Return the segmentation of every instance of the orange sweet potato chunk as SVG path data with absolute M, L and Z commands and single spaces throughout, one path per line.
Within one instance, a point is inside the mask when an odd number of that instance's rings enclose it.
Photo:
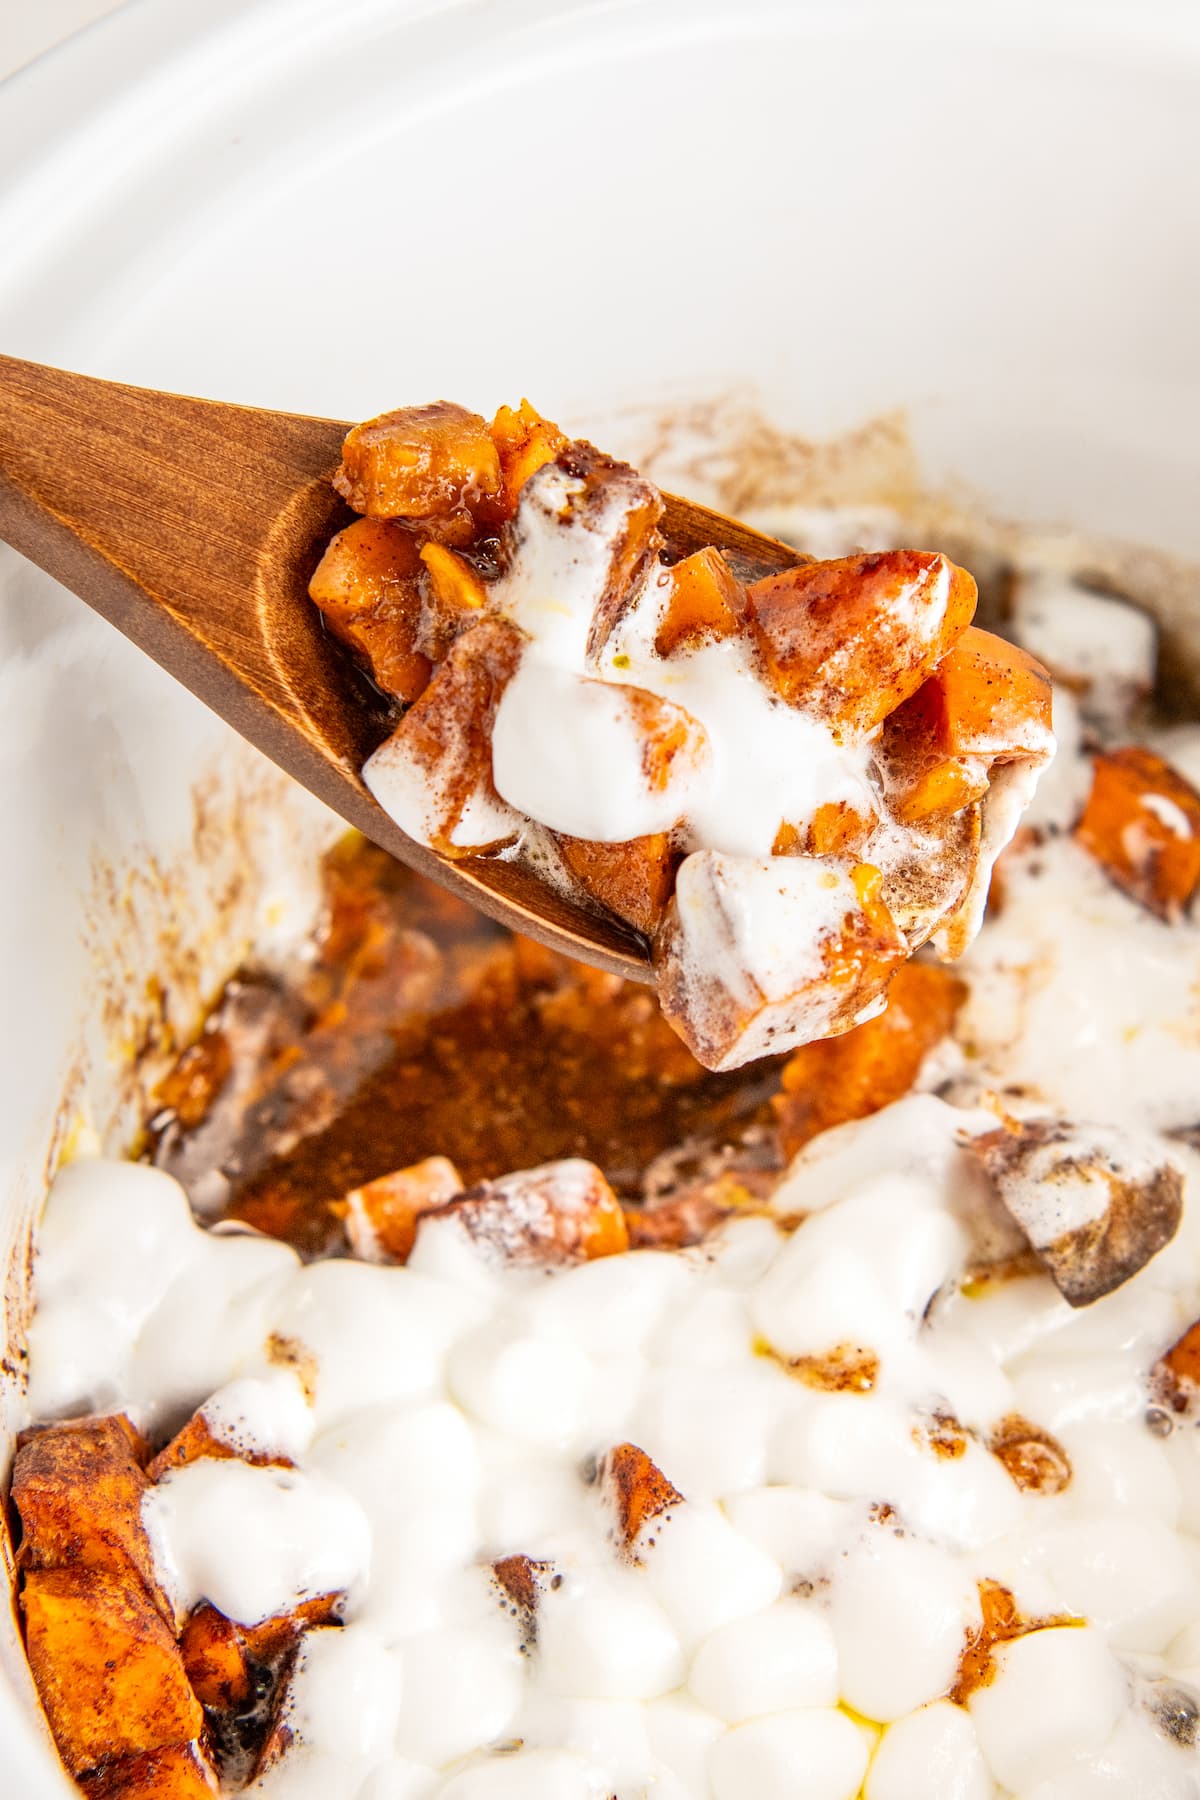
M 669 572 L 669 592 L 655 639 L 655 651 L 664 658 L 714 640 L 737 634 L 745 606 L 745 591 L 719 550 L 709 547 L 696 552 L 675 564 Z
M 22 1535 L 17 1561 L 25 1569 L 68 1567 L 141 1586 L 166 1611 L 154 1570 L 153 1554 L 141 1520 L 141 1504 L 149 1483 L 141 1465 L 144 1446 L 124 1415 L 70 1422 L 31 1433 L 19 1445 L 12 1476 L 12 1499 L 20 1517 Z
M 886 735 L 914 735 L 930 753 L 939 756 L 981 756 L 991 759 L 1044 753 L 1051 732 L 1052 686 L 1047 670 L 1024 650 L 988 632 L 969 626 L 941 661 L 935 672 L 888 723 Z
M 251 1695 L 252 1681 L 243 1633 L 235 1623 L 209 1604 L 204 1603 L 189 1616 L 181 1633 L 180 1648 L 186 1674 L 196 1696 L 204 1707 L 224 1710 L 241 1707 Z
M 1156 1362 L 1151 1373 L 1151 1391 L 1158 1404 L 1176 1414 L 1194 1416 L 1200 1411 L 1200 1319 L 1197 1319 L 1183 1334 Z
M 168 1626 L 137 1583 L 118 1580 L 85 1566 L 27 1570 L 21 1595 L 28 1659 L 47 1718 L 65 1766 L 75 1775 L 105 1761 L 195 1740 L 203 1730 L 203 1714 L 187 1680 L 180 1651 Z
M 467 541 L 473 530 L 471 507 L 500 494 L 501 472 L 498 450 L 481 416 L 444 401 L 425 406 L 402 408 L 357 425 L 344 440 L 342 463 L 333 484 L 355 510 L 373 518 L 418 520 L 428 527 L 450 525 L 456 541 Z
M 685 1500 L 683 1496 L 643 1450 L 626 1441 L 612 1448 L 602 1460 L 598 1473 L 600 1484 L 614 1512 L 621 1544 L 631 1554 L 643 1527 Z
M 257 1661 L 269 1664 L 276 1663 L 299 1639 L 305 1631 L 313 1627 L 336 1624 L 339 1620 L 344 1596 L 339 1593 L 332 1593 L 301 1602 L 289 1612 L 274 1616 L 256 1625 L 239 1627 L 240 1632 L 249 1654 Z
M 521 631 L 506 620 L 487 616 L 457 639 L 426 690 L 405 715 L 390 738 L 374 756 L 420 771 L 426 782 L 432 814 L 429 820 L 429 841 L 438 852 L 449 857 L 471 855 L 495 845 L 463 842 L 458 834 L 470 803 L 480 794 L 496 800 L 492 779 L 491 743 L 496 710 L 504 690 L 517 669 L 525 639 Z
M 492 422 L 490 432 L 498 453 L 501 472 L 501 504 L 506 515 L 510 517 L 516 509 L 521 490 L 531 475 L 562 452 L 569 441 L 557 426 L 537 413 L 526 398 L 522 400 L 518 409 L 501 406 Z
M 355 1254 L 363 1259 L 405 1263 L 414 1245 L 418 1221 L 424 1214 L 447 1203 L 463 1190 L 464 1184 L 455 1166 L 446 1157 L 434 1156 L 378 1178 L 348 1193 L 337 1209 L 344 1217 L 347 1234 Z
M 650 936 L 661 921 L 671 894 L 678 857 L 672 847 L 671 836 L 664 831 L 617 843 L 604 843 L 558 835 L 556 841 L 566 867 L 585 891 L 614 913 Z
M 642 739 L 642 770 L 648 790 L 653 793 L 663 793 L 677 773 L 679 764 L 699 764 L 708 753 L 708 737 L 703 727 L 686 709 L 648 690 L 622 684 L 616 691 L 616 697 L 627 707 L 635 727 Z
M 422 625 L 422 599 L 419 578 L 422 566 L 418 542 L 409 532 L 383 519 L 361 519 L 333 537 L 310 581 L 309 594 L 336 636 L 363 656 L 379 686 L 405 704 L 415 700 L 429 682 L 431 661 L 416 648 Z
M 896 549 L 801 565 L 761 580 L 747 589 L 747 616 L 768 679 L 786 702 L 811 711 L 843 734 L 869 732 L 915 692 L 969 625 L 977 601 L 974 578 L 939 554 Z
M 486 605 L 487 596 L 481 577 L 463 556 L 441 544 L 430 541 L 421 547 L 420 559 L 425 569 L 426 606 L 422 630 L 422 647 L 436 661 L 442 660 L 454 639 L 478 619 Z
M 908 961 L 898 969 L 888 990 L 888 1007 L 882 1014 L 834 1038 L 810 1043 L 792 1053 L 782 1071 L 781 1090 L 771 1101 L 784 1154 L 789 1158 L 821 1132 L 848 1121 L 864 1118 L 903 1097 L 911 1090 L 927 1054 L 949 1034 L 968 992 L 966 983 L 943 967 Z
M 291 1459 L 258 1451 L 241 1449 L 216 1436 L 212 1431 L 201 1407 L 148 1465 L 148 1473 L 152 1481 L 157 1482 L 168 1472 L 202 1459 L 241 1460 L 256 1466 L 291 1467 Z
M 772 855 L 803 855 L 859 857 L 877 823 L 877 815 L 856 809 L 847 802 L 829 802 L 819 805 L 807 827 L 801 827 L 785 822 L 780 825 L 772 847 Z
M 207 1755 L 199 1742 L 173 1745 L 133 1757 L 121 1757 L 80 1778 L 80 1785 L 88 1800 L 201 1800 L 218 1792 L 216 1776 Z
M 599 1167 L 580 1159 L 567 1159 L 481 1183 L 418 1220 L 418 1233 L 427 1221 L 451 1218 L 457 1221 L 472 1239 L 504 1263 L 515 1266 L 555 1266 L 617 1254 L 628 1248 L 628 1233 L 622 1208 Z
M 1200 794 L 1158 755 L 1139 747 L 1125 747 L 1097 757 L 1091 793 L 1075 833 L 1080 843 L 1099 863 L 1117 886 L 1163 920 L 1177 918 L 1192 899 L 1200 882 Z

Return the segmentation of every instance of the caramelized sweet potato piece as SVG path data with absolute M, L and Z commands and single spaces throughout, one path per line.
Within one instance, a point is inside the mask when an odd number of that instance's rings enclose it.
M 241 1460 L 256 1466 L 291 1467 L 291 1459 L 255 1450 L 247 1450 L 233 1445 L 214 1434 L 201 1406 L 148 1465 L 147 1473 L 152 1481 L 157 1482 L 168 1472 L 202 1459 Z
M 719 550 L 705 547 L 673 565 L 668 574 L 668 593 L 655 639 L 655 651 L 664 658 L 713 640 L 735 635 L 739 631 L 745 606 L 745 591 Z
M 256 1625 L 239 1627 L 249 1655 L 259 1662 L 273 1665 L 296 1644 L 305 1631 L 311 1628 L 337 1625 L 340 1621 L 344 1594 L 331 1593 L 300 1602 L 288 1612 L 274 1616 Z
M 1091 793 L 1076 830 L 1078 840 L 1117 886 L 1160 918 L 1175 919 L 1190 903 L 1200 883 L 1200 794 L 1159 756 L 1141 747 L 1126 747 L 1097 757 Z
M 939 554 L 896 550 L 801 565 L 761 580 L 747 589 L 747 617 L 761 655 L 765 674 L 785 701 L 813 712 L 842 734 L 869 732 L 914 693 L 968 626 L 977 602 L 974 578 Z
M 1151 1373 L 1151 1392 L 1158 1405 L 1175 1414 L 1193 1416 L 1200 1412 L 1200 1319 L 1197 1319 L 1183 1334 L 1156 1362 Z
M 56 1744 L 67 1768 L 75 1775 L 108 1760 L 195 1740 L 203 1731 L 203 1714 L 184 1673 L 182 1657 L 172 1633 L 138 1581 L 116 1579 L 82 1563 L 74 1567 L 28 1569 L 21 1597 L 29 1662 Z
M 426 604 L 420 639 L 421 647 L 435 663 L 443 660 L 455 638 L 479 619 L 487 603 L 487 595 L 482 579 L 463 555 L 431 540 L 421 547 L 420 559 L 425 569 Z
M 501 492 L 501 467 L 497 449 L 482 417 L 444 400 L 427 406 L 402 408 L 357 425 L 344 440 L 342 465 L 334 478 L 334 486 L 355 510 L 371 518 L 419 520 L 431 534 L 466 543 L 474 533 L 473 508 Z
M 144 1445 L 124 1415 L 68 1422 L 26 1435 L 18 1449 L 12 1477 L 12 1499 L 21 1519 L 22 1536 L 17 1561 L 23 1569 L 69 1568 L 102 1574 L 140 1588 L 168 1616 L 155 1572 L 153 1554 L 141 1520 L 142 1498 L 150 1485 L 141 1465 Z
M 552 1266 L 620 1253 L 629 1247 L 623 1211 L 601 1170 L 582 1159 L 567 1159 L 479 1184 L 417 1221 L 418 1232 L 427 1221 L 451 1218 L 457 1221 L 472 1239 L 512 1266 Z
M 457 639 L 426 690 L 364 767 L 364 779 L 384 807 L 409 835 L 447 856 L 464 856 L 497 846 L 512 836 L 518 822 L 495 793 L 492 778 L 491 740 L 497 705 L 521 658 L 524 635 L 507 620 L 487 616 Z
M 1052 690 L 1048 674 L 1028 653 L 987 632 L 970 626 L 916 693 L 886 720 L 881 741 L 881 759 L 888 785 L 890 810 L 902 823 L 913 824 L 955 812 L 985 795 L 994 764 L 1026 758 L 1044 759 L 1052 744 L 1051 716 Z
M 678 872 L 675 892 L 653 945 L 661 1009 L 699 1061 L 712 1070 L 730 1069 L 767 1054 L 778 1053 L 849 1027 L 881 992 L 909 949 L 884 899 L 879 872 L 870 865 L 807 857 L 752 859 L 704 851 L 688 856 Z
M 595 598 L 587 644 L 587 656 L 594 661 L 622 615 L 636 586 L 662 544 L 658 528 L 664 505 L 658 490 L 625 464 L 607 456 L 582 440 L 569 443 L 556 459 L 555 466 L 573 485 L 565 516 L 559 501 L 553 506 L 554 529 L 583 529 L 602 536 L 608 545 L 607 572 L 603 588 Z M 539 508 L 546 498 L 536 481 L 526 491 L 526 501 Z M 524 502 L 507 534 L 518 542 L 523 531 Z
M 198 1741 L 173 1745 L 138 1755 L 118 1758 L 81 1777 L 79 1785 L 89 1800 L 201 1800 L 218 1792 L 216 1776 L 206 1752 Z
M 889 986 L 887 1010 L 836 1038 L 811 1043 L 793 1052 L 782 1070 L 781 1091 L 771 1099 L 783 1152 L 789 1158 L 821 1132 L 848 1121 L 866 1117 L 908 1094 L 928 1053 L 947 1036 L 967 995 L 967 984 L 944 968 L 910 961 L 898 969 Z
M 537 470 L 557 457 L 566 447 L 569 441 L 558 427 L 538 414 L 526 398 L 522 400 L 518 409 L 501 406 L 492 422 L 490 432 L 498 453 L 501 472 L 501 505 L 506 516 L 514 514 L 523 485 Z
M 405 1263 L 414 1245 L 418 1220 L 424 1214 L 443 1205 L 462 1191 L 464 1185 L 455 1166 L 445 1157 L 433 1156 L 351 1190 L 337 1208 L 343 1212 L 346 1231 L 354 1254 L 362 1260 Z
M 598 1478 L 603 1492 L 614 1511 L 619 1539 L 627 1554 L 634 1556 L 636 1541 L 645 1525 L 685 1499 L 644 1451 L 631 1443 L 625 1442 L 614 1447 L 605 1455 L 599 1467 Z
M 669 1250 L 687 1248 L 701 1242 L 729 1216 L 733 1208 L 702 1192 L 690 1191 L 655 1204 L 624 1208 L 630 1247 Z
M 683 708 L 649 691 L 633 686 L 623 685 L 613 690 L 628 711 L 643 744 L 642 768 L 647 788 L 653 793 L 664 793 L 682 766 L 696 766 L 708 755 L 708 739 L 703 727 Z
M 250 1696 L 253 1685 L 244 1636 L 239 1626 L 208 1603 L 204 1603 L 189 1616 L 181 1633 L 180 1648 L 187 1677 L 198 1700 L 207 1708 L 227 1710 L 243 1706 Z
M 580 886 L 600 903 L 648 935 L 652 935 L 662 917 L 669 900 L 679 857 L 673 850 L 670 833 L 660 832 L 619 843 L 604 843 L 557 834 L 556 841 L 564 862 Z
M 361 519 L 334 536 L 310 580 L 309 593 L 333 633 L 365 659 L 377 684 L 404 704 L 414 701 L 428 684 L 432 663 L 417 647 L 422 621 L 422 601 L 419 577 L 422 566 L 417 540 L 407 531 L 382 519 Z
M 1182 1215 L 1183 1179 L 1177 1167 L 1163 1157 L 1157 1141 L 1098 1126 L 1075 1127 L 1062 1120 L 1032 1120 L 971 1139 L 968 1146 L 980 1159 L 1005 1206 L 1065 1298 L 1075 1307 L 1089 1304 L 1131 1279 L 1174 1235 Z M 1104 1211 L 1096 1213 L 1097 1190 L 1108 1192 Z
M 975 627 L 968 627 L 939 663 L 935 672 L 889 720 L 884 735 L 913 733 L 934 755 L 1001 757 L 1045 753 L 1051 731 L 1052 688 L 1048 672 L 1027 652 L 999 637 Z
M 802 828 L 785 822 L 781 824 L 772 847 L 772 854 L 777 856 L 801 854 L 821 856 L 860 857 L 877 822 L 877 815 L 859 810 L 847 802 L 830 802 L 819 805 L 808 825 Z

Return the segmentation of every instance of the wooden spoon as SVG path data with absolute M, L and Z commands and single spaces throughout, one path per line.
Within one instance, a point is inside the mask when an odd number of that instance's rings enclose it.
M 650 981 L 647 941 L 630 927 L 568 902 L 521 865 L 484 858 L 446 860 L 404 834 L 380 808 L 361 780 L 360 768 L 392 724 L 385 702 L 328 635 L 305 590 L 329 537 L 354 517 L 331 487 L 347 423 L 247 408 L 112 383 L 0 356 L 0 536 L 91 605 L 283 769 L 384 849 L 504 923 L 560 951 L 634 980 Z M 804 560 L 793 549 L 704 507 L 667 495 L 663 530 L 673 557 L 712 544 L 722 550 L 741 579 L 752 580 Z

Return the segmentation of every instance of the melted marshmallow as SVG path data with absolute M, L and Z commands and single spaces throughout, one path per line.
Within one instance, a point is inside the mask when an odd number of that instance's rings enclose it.
M 1147 1770 L 1195 1769 L 1195 1758 L 1134 1719 L 1131 1658 L 1150 1656 L 1178 1680 L 1198 1661 L 1196 1542 L 1183 1528 L 1177 1455 L 1142 1425 L 1145 1369 L 1200 1307 L 1197 1257 L 1164 1253 L 1115 1295 L 1075 1313 L 1042 1276 L 972 1296 L 961 1290 L 981 1178 L 960 1140 L 995 1120 L 919 1094 L 814 1142 L 777 1193 L 778 1216 L 737 1219 L 693 1253 L 636 1252 L 549 1273 L 496 1264 L 447 1219 L 422 1227 L 410 1267 L 297 1263 L 265 1290 L 245 1286 L 235 1263 L 203 1258 L 175 1184 L 132 1165 L 77 1163 L 48 1201 L 31 1374 L 34 1398 L 62 1390 L 53 1365 L 71 1325 L 107 1315 L 120 1344 L 95 1379 L 141 1423 L 164 1410 L 152 1388 L 118 1388 L 159 1331 L 160 1296 L 135 1304 L 121 1258 L 88 1264 L 78 1245 L 143 1218 L 152 1187 L 173 1258 L 193 1269 L 215 1339 L 163 1373 L 174 1410 L 186 1366 L 195 1384 L 186 1394 L 232 1443 L 297 1459 L 295 1470 L 206 1460 L 172 1472 L 144 1502 L 160 1576 L 181 1611 L 203 1597 L 249 1623 L 323 1591 L 345 1593 L 345 1625 L 308 1636 L 287 1702 L 294 1745 L 259 1785 L 265 1800 L 485 1797 L 787 1795 L 801 1754 L 818 1790 L 838 1800 L 918 1794 L 922 1762 L 962 1756 L 962 1800 L 985 1800 L 1008 1775 L 1103 1756 L 1114 1731 L 1146 1749 Z M 944 1705 L 985 1576 L 1008 1584 L 1028 1614 L 1087 1616 L 1089 1630 L 1055 1633 L 1052 1685 L 1013 1656 L 970 1717 Z M 611 1511 L 586 1474 L 589 1461 L 623 1440 L 641 1445 L 686 1496 L 639 1539 L 636 1561 L 615 1553 Z M 1016 1410 L 1062 1435 L 1077 1476 L 1060 1494 L 1024 1498 L 986 1444 L 993 1427 Z M 869 1392 L 822 1391 L 786 1368 L 850 1339 L 879 1363 Z M 489 1571 L 506 1554 L 546 1562 L 531 1651 Z M 931 1448 L 930 1421 L 950 1414 L 970 1433 L 960 1456 Z M 1067 1371 L 1086 1404 L 1062 1405 Z

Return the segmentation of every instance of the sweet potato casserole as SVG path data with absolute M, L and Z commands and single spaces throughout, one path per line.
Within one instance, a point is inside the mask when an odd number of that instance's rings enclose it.
M 328 621 L 403 708 L 370 777 L 385 806 L 442 850 L 524 854 L 654 939 L 661 998 L 511 936 L 354 839 L 327 856 L 321 929 L 287 969 L 250 963 L 230 983 L 164 1085 L 135 1162 L 79 1156 L 55 1178 L 40 1232 L 27 1404 L 10 1499 L 29 1664 L 64 1765 L 92 1800 L 246 1792 L 292 1800 L 676 1800 L 1192 1800 L 1200 1790 L 1200 1123 L 1199 730 L 1154 722 L 1154 628 L 1136 608 L 1051 567 L 1008 570 L 1005 643 L 971 627 L 972 578 L 939 558 L 883 546 L 747 586 L 712 552 L 661 562 L 654 489 L 523 409 L 491 426 L 447 408 L 352 433 L 342 477 L 362 517 L 330 546 L 312 590 Z M 574 530 L 569 559 L 594 554 L 565 651 L 534 618 L 523 558 L 549 568 Z M 774 746 L 757 787 L 716 781 L 745 718 L 724 690 L 731 662 Z M 759 867 L 785 873 L 776 952 L 753 961 L 766 913 L 752 892 Z M 1057 757 L 993 874 L 1001 840 L 1051 746 L 1042 663 L 1054 674 Z M 991 882 L 984 929 L 952 970 L 916 946 L 963 949 Z M 594 757 L 625 773 L 618 809 L 605 815 Z M 697 995 L 681 970 L 717 969 L 721 993 Z M 820 776 L 782 764 L 802 735 Z M 701 961 L 685 913 L 700 894 Z M 587 755 L 562 747 L 582 714 Z

